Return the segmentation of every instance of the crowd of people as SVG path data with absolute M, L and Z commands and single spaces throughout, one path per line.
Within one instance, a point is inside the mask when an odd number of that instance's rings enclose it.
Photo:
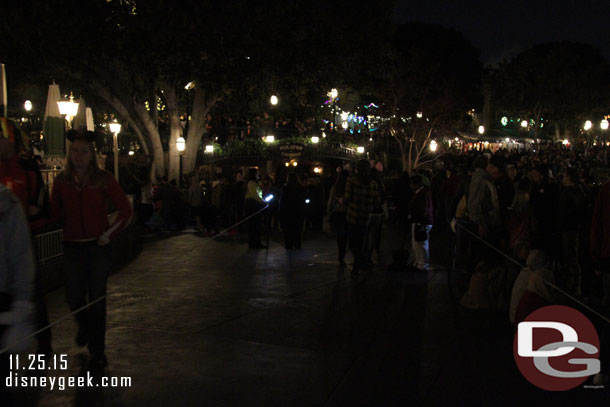
M 65 168 L 55 181 L 50 199 L 16 129 L 8 124 L 0 140 L 0 228 L 0 254 L 5 266 L 0 276 L 0 344 L 7 345 L 9 328 L 26 320 L 26 314 L 35 314 L 38 327 L 47 326 L 46 309 L 35 283 L 36 269 L 29 241 L 31 233 L 54 222 L 64 229 L 64 261 L 67 300 L 78 325 L 76 344 L 89 347 L 92 368 L 104 368 L 107 363 L 104 351 L 106 305 L 104 301 L 109 265 L 108 243 L 130 223 L 134 209 L 141 224 L 152 230 L 182 230 L 190 226 L 203 235 L 212 236 L 222 231 L 233 235 L 246 230 L 251 250 L 267 248 L 263 241 L 264 230 L 282 230 L 286 250 L 298 250 L 308 243 L 302 240 L 303 229 L 322 230 L 325 218 L 336 236 L 338 266 L 345 267 L 348 250 L 353 255 L 352 275 L 356 276 L 375 266 L 374 255 L 381 253 L 382 226 L 390 222 L 410 239 L 408 260 L 392 268 L 423 272 L 445 263 L 430 252 L 430 236 L 451 235 L 454 269 L 461 259 L 472 280 L 461 302 L 472 309 L 501 303 L 515 325 L 536 308 L 550 304 L 590 304 L 608 313 L 610 302 L 610 187 L 606 149 L 572 149 L 551 145 L 531 151 L 455 151 L 438 156 L 431 166 L 404 172 L 384 172 L 381 164 L 365 159 L 352 164 L 338 166 L 325 176 L 304 170 L 281 173 L 274 181 L 271 174 L 260 174 L 256 167 L 209 179 L 192 178 L 179 183 L 164 176 L 157 185 L 143 185 L 133 209 L 113 175 L 97 167 L 92 133 L 73 132 Z M 494 271 L 508 259 L 520 268 L 504 277 L 502 289 L 492 289 Z M 40 353 L 48 354 L 52 351 L 49 334 L 38 335 Z M 25 237 L 17 248 L 15 239 L 6 239 L 8 228 Z M 107 215 L 111 204 L 119 213 L 111 223 Z M 509 292 L 503 302 L 491 296 Z
M 261 236 L 264 226 L 285 231 L 285 248 L 300 248 L 302 227 L 321 231 L 324 217 L 337 235 L 337 260 L 344 266 L 348 247 L 354 253 L 354 273 L 371 264 L 372 253 L 380 251 L 381 229 L 384 222 L 391 218 L 411 237 L 409 268 L 427 271 L 430 267 L 429 237 L 431 230 L 453 230 L 457 237 L 455 248 L 457 258 L 465 250 L 472 252 L 467 266 L 471 269 L 490 267 L 501 251 L 524 264 L 532 250 L 540 250 L 554 263 L 557 285 L 571 295 L 587 298 L 600 295 L 605 302 L 609 294 L 594 291 L 600 286 L 593 281 L 608 267 L 607 260 L 610 255 L 606 209 L 603 203 L 607 193 L 602 184 L 608 180 L 607 158 L 604 150 L 578 152 L 564 147 L 549 147 L 536 152 L 498 151 L 494 153 L 477 151 L 446 154 L 438 158 L 433 166 L 400 175 L 384 173 L 374 162 L 363 160 L 355 165 L 352 174 L 350 166 L 338 167 L 328 175 L 287 173 L 273 180 L 270 174 L 261 176 L 255 169 L 237 171 L 230 177 L 220 175 L 211 180 L 194 177 L 182 188 L 163 177 L 157 187 L 150 184 L 143 187 L 139 205 L 140 221 L 152 228 L 182 229 L 192 223 L 201 234 L 212 235 L 245 219 L 251 248 L 262 248 Z

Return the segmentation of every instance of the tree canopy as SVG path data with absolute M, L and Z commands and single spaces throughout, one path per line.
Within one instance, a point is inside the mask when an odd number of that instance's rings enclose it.
M 354 9 L 348 1 L 329 2 L 320 0 L 287 2 L 226 1 L 96 0 L 84 3 L 74 0 L 33 0 L 19 5 L 12 3 L 3 4 L 2 14 L 5 19 L 2 44 L 10 55 L 6 63 L 39 68 L 37 73 L 55 79 L 65 87 L 76 89 L 106 103 L 139 137 L 141 142 L 155 161 L 154 172 L 158 175 L 165 173 L 162 147 L 159 137 L 156 101 L 159 97 L 167 107 L 166 118 L 170 128 L 170 172 L 175 172 L 177 160 L 174 142 L 183 132 L 178 115 L 185 109 L 187 83 L 194 82 L 192 121 L 188 129 L 185 167 L 189 171 L 193 166 L 205 124 L 205 113 L 218 102 L 224 100 L 239 101 L 244 106 L 260 103 L 274 93 L 295 106 L 313 106 L 330 86 L 335 87 L 360 56 L 349 47 L 362 46 L 365 50 L 370 38 L 386 26 L 391 0 Z
M 535 46 L 521 53 L 511 60 L 490 71 L 487 78 L 495 108 L 511 115 L 533 120 L 537 134 L 553 128 L 558 136 L 561 130 L 577 131 L 587 118 L 593 119 L 598 118 L 610 109 L 610 91 L 608 79 L 610 75 L 610 66 L 597 49 L 587 45 L 569 42 L 555 42 Z M 541 130 L 540 124 L 546 126 Z

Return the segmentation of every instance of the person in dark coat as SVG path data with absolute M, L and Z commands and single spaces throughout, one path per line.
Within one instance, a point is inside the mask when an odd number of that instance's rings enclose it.
M 347 251 L 348 235 L 348 224 L 346 218 L 346 206 L 343 200 L 347 181 L 350 172 L 346 170 L 342 170 L 337 178 L 337 180 L 330 190 L 330 194 L 327 206 L 327 212 L 329 215 L 329 220 L 337 235 L 338 261 L 341 266 L 345 266 L 344 259 Z
M 301 236 L 305 213 L 305 191 L 294 172 L 288 175 L 287 183 L 283 189 L 279 204 L 280 220 L 284 235 L 286 249 L 300 249 L 302 243 Z
M 548 166 L 542 165 L 538 165 L 530 172 L 529 176 L 532 182 L 532 187 L 530 193 L 530 201 L 532 205 L 534 213 L 538 223 L 537 235 L 534 240 L 535 245 L 539 248 L 544 249 L 551 258 L 558 258 L 560 254 L 556 252 L 559 247 L 559 241 L 557 223 L 557 211 L 559 196 L 559 191 L 557 185 L 549 179 L 548 174 L 549 173 Z
M 417 269 L 423 271 L 427 271 L 429 267 L 429 233 L 434 222 L 433 213 L 434 212 L 431 195 L 428 189 L 423 184 L 422 176 L 417 175 L 410 178 L 410 186 L 414 194 L 410 202 L 410 215 L 412 235 L 412 246 L 411 263 Z
M 580 286 L 581 270 L 578 259 L 579 247 L 579 236 L 581 228 L 583 224 L 585 208 L 585 196 L 579 182 L 579 178 L 575 169 L 568 168 L 562 179 L 562 186 L 559 194 L 558 211 L 558 224 L 561 241 L 561 272 L 559 281 L 561 286 L 567 291 L 572 294 L 580 295 Z

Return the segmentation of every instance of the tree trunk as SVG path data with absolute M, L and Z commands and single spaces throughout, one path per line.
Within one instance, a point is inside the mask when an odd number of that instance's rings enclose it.
M 128 110 L 124 103 L 115 96 L 112 95 L 108 89 L 103 86 L 98 82 L 94 82 L 91 86 L 99 96 L 112 106 L 123 119 L 129 124 L 130 128 L 134 131 L 145 154 L 150 155 L 148 144 L 142 132 L 140 124 L 132 114 Z
M 557 125 L 554 126 L 555 132 L 555 141 L 561 140 L 561 130 L 559 126 Z
M 168 113 L 170 128 L 169 150 L 168 154 L 169 158 L 168 178 L 176 180 L 179 184 L 180 177 L 179 172 L 179 165 L 180 155 L 177 149 L 176 144 L 177 139 L 182 136 L 183 130 L 180 121 L 176 91 L 176 86 L 168 83 L 162 83 L 161 86 L 164 95 Z
M 153 160 L 151 172 L 153 182 L 158 177 L 165 175 L 165 167 L 163 150 L 159 133 L 158 128 L 153 122 L 151 116 L 146 109 L 144 105 L 136 102 L 134 102 L 134 108 L 146 130 L 149 136 L 152 146 Z M 150 107 L 156 109 L 156 102 L 155 105 Z
M 218 100 L 217 94 L 210 94 L 199 86 L 196 85 L 192 111 L 192 117 L 189 126 L 187 137 L 185 154 L 183 157 L 183 171 L 190 172 L 195 169 L 197 155 L 203 134 L 205 130 L 206 116 L 208 112 Z

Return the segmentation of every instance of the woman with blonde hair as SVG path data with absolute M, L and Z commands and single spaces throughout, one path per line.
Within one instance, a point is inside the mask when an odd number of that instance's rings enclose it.
M 103 369 L 107 364 L 105 353 L 106 297 L 106 284 L 111 265 L 108 243 L 131 221 L 133 211 L 131 205 L 117 181 L 109 172 L 98 168 L 93 141 L 95 137 L 94 132 L 79 132 L 71 130 L 67 135 L 70 145 L 64 170 L 56 177 L 51 197 L 51 207 L 53 220 L 58 220 L 63 227 L 64 249 L 63 259 L 66 279 L 66 296 L 69 307 L 73 311 L 80 310 L 75 315 L 78 328 L 76 343 L 80 346 L 88 345 L 91 369 Z M 111 203 L 119 214 L 110 225 L 108 218 Z M 91 305 L 80 311 L 86 304 Z

